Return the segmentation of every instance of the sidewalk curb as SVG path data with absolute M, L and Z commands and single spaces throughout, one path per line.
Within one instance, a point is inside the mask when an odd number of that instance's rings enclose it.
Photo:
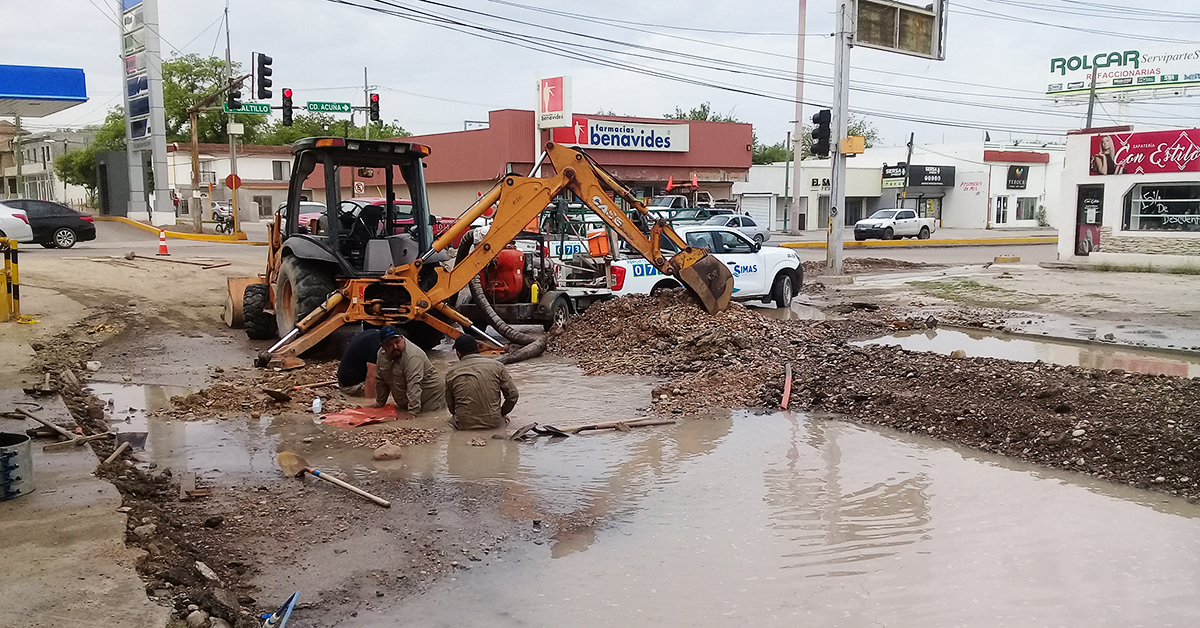
M 1058 237 L 1020 237 L 998 238 L 966 238 L 916 241 L 896 240 L 881 240 L 851 241 L 843 243 L 843 248 L 906 248 L 945 247 L 1001 245 L 1032 245 L 1057 244 Z M 778 245 L 785 248 L 825 248 L 827 243 L 819 240 L 809 242 L 789 242 Z
M 166 229 L 165 233 L 167 238 L 234 244 L 240 244 L 258 246 L 268 246 L 267 242 L 245 240 L 239 239 L 233 235 L 201 234 L 174 232 Z M 160 229 L 125 217 L 117 216 L 93 216 L 94 221 L 117 222 L 124 223 L 154 234 L 158 234 Z

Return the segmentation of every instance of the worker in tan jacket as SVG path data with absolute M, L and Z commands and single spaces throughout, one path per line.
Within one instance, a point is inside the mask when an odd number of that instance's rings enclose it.
M 381 346 L 377 355 L 376 384 L 376 408 L 386 405 L 390 393 L 395 401 L 398 419 L 413 418 L 416 414 L 436 410 L 445 406 L 444 390 L 441 378 L 422 349 L 407 340 L 401 329 L 386 326 L 381 329 Z
M 507 421 L 507 416 L 514 408 L 518 399 L 518 389 L 503 364 L 491 357 L 480 355 L 478 342 L 474 337 L 464 334 L 456 339 L 454 345 L 459 361 L 450 366 L 446 376 L 445 385 L 447 406 L 452 415 L 451 422 L 454 428 L 460 430 L 502 428 Z

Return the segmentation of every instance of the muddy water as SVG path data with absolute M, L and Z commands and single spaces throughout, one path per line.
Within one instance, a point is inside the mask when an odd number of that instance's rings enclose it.
M 782 320 L 826 320 L 826 315 L 822 310 L 816 307 L 798 302 L 794 302 L 789 308 L 777 308 L 772 306 L 755 304 L 747 304 L 748 307 L 752 307 L 758 312 L 765 316 Z
M 969 332 L 941 329 L 888 336 L 854 344 L 867 345 L 879 344 L 898 345 L 911 351 L 926 351 L 947 354 L 960 349 L 969 357 L 987 357 L 1029 362 L 1040 360 L 1050 363 L 1108 370 L 1117 369 L 1133 372 L 1190 377 L 1200 376 L 1200 354 L 1192 355 L 1119 348 L 1095 344 L 1082 344 L 1018 338 L 986 332 Z
M 512 492 L 535 491 L 558 505 L 594 517 L 592 526 L 548 536 L 520 558 L 465 572 L 391 608 L 361 613 L 346 626 L 564 626 L 867 626 L 1182 626 L 1200 623 L 1200 506 L 906 436 L 795 415 L 754 416 L 740 411 L 728 420 L 688 420 L 676 426 L 626 434 L 595 435 L 494 450 L 519 459 L 505 479 Z M 529 521 L 516 521 L 513 526 L 529 530 Z

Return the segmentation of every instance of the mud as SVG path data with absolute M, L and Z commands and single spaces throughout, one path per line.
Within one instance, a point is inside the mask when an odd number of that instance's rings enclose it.
M 656 297 L 627 297 L 596 306 L 567 325 L 551 344 L 552 351 L 573 356 L 587 372 L 653 372 L 667 381 L 653 391 L 655 410 L 669 415 L 700 414 L 724 407 L 779 407 L 783 395 L 784 364 L 791 363 L 794 375 L 790 408 L 845 414 L 849 420 L 926 434 L 984 450 L 1195 499 L 1200 497 L 1200 380 L 1035 363 L 1027 364 L 987 358 L 960 359 L 884 346 L 849 347 L 845 340 L 878 334 L 880 329 L 917 324 L 910 320 L 884 322 L 853 319 L 838 321 L 776 321 L 759 316 L 736 305 L 718 316 L 715 327 L 707 318 L 686 315 L 691 300 L 681 290 Z

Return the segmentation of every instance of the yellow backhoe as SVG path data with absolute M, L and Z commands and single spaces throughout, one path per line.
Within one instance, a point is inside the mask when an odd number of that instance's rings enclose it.
M 337 138 L 307 138 L 293 144 L 294 163 L 287 204 L 272 226 L 266 273 L 255 278 L 231 279 L 226 318 L 233 325 L 241 318 L 251 338 L 271 338 L 280 332 L 284 337 L 259 357 L 258 364 L 292 368 L 304 364 L 298 356 L 347 323 L 405 325 L 413 341 L 428 348 L 446 336 L 455 337 L 464 332 L 477 335 L 492 352 L 504 349 L 451 305 L 464 288 L 532 221 L 559 195 L 568 190 L 662 273 L 675 277 L 692 291 L 709 314 L 722 311 L 730 304 L 733 282 L 729 268 L 702 249 L 690 247 L 664 220 L 655 217 L 631 192 L 581 150 L 548 143 L 535 171 L 547 160 L 556 173 L 549 177 L 505 176 L 460 217 L 452 227 L 434 239 L 422 164 L 430 148 L 413 143 Z M 342 168 L 383 170 L 386 186 L 386 204 L 364 206 L 340 198 Z M 299 204 L 307 182 L 316 175 L 324 179 L 326 213 L 317 229 L 300 230 Z M 490 226 L 471 235 L 472 250 L 460 253 L 451 268 L 447 253 L 491 206 L 496 206 Z M 637 213 L 622 211 L 613 200 L 619 198 Z M 674 244 L 674 255 L 663 252 L 664 238 Z M 405 201 L 397 200 L 397 186 L 407 187 Z

